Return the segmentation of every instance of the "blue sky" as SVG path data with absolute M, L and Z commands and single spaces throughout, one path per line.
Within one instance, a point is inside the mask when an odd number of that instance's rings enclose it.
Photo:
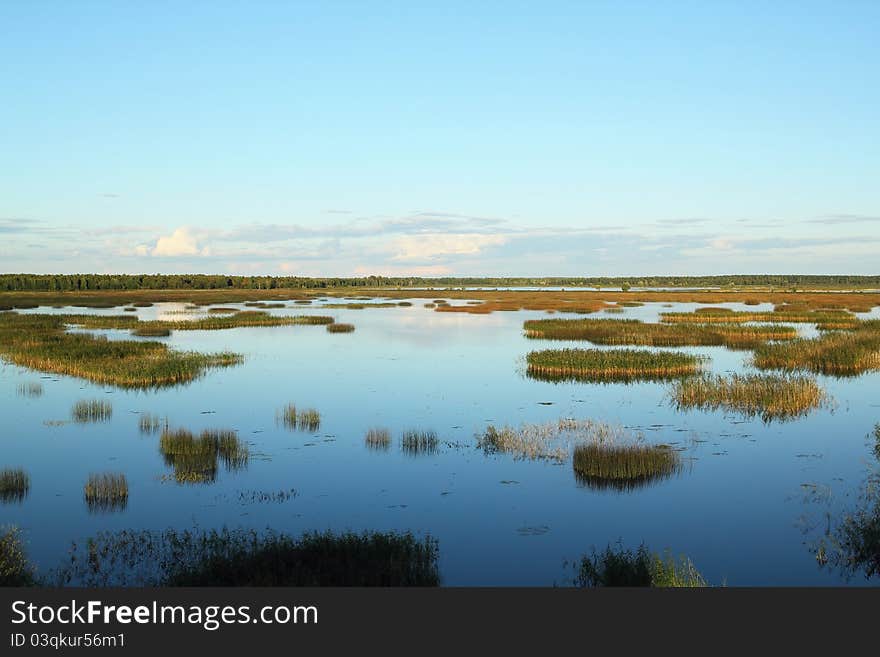
M 40 272 L 218 272 L 248 274 L 595 275 L 757 273 L 880 273 L 880 38 L 880 1 L 528 2 L 161 2 L 3 0 L 0 14 L 0 270 Z

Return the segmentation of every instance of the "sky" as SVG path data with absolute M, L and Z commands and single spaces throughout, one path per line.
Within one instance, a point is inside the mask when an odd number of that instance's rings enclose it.
M 768 273 L 880 274 L 880 1 L 655 1 L 353 2 L 1 0 L 0 22 L 0 272 L 207 273 L 290 275 L 561 276 Z

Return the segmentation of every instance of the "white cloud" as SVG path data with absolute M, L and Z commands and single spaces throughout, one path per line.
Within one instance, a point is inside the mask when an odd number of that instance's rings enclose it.
M 168 257 L 191 256 L 197 255 L 202 256 L 210 256 L 210 250 L 208 247 L 200 248 L 197 237 L 189 228 L 182 227 L 177 229 L 169 236 L 160 237 L 157 241 L 155 246 L 151 251 L 151 255 L 159 257 Z
M 456 255 L 472 255 L 477 254 L 487 247 L 504 245 L 508 240 L 508 236 L 502 235 L 470 234 L 421 234 L 423 235 L 405 236 L 391 242 L 392 260 L 427 260 Z

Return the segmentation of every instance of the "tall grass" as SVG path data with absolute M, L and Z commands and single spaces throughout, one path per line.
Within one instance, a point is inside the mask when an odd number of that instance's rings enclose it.
M 17 526 L 0 527 L 0 587 L 19 587 L 32 586 L 35 582 L 33 567 L 29 562 L 24 549 L 21 531 L 18 527 Z
M 629 491 L 669 477 L 679 472 L 681 468 L 681 461 L 678 452 L 665 445 L 627 444 L 621 445 L 594 443 L 578 445 L 574 448 L 573 467 L 576 478 L 579 483 L 590 488 Z
M 650 553 L 647 547 L 643 544 L 636 550 L 625 549 L 621 544 L 614 546 L 609 545 L 603 552 L 593 551 L 591 555 L 584 555 L 576 565 L 575 586 L 589 588 L 598 587 L 707 587 L 706 581 L 687 557 L 674 558 L 668 552 L 662 556 Z
M 592 382 L 661 380 L 697 374 L 701 369 L 703 361 L 700 357 L 684 353 L 627 349 L 617 350 L 585 349 L 558 349 L 532 352 L 527 355 L 527 372 L 532 378 L 555 381 L 575 380 Z
M 148 434 L 155 434 L 162 428 L 163 422 L 158 415 L 147 413 L 142 413 L 139 418 L 139 429 L 141 433 Z M 165 420 L 163 425 L 167 426 L 167 420 Z
M 35 398 L 43 396 L 44 390 L 42 383 L 36 382 L 25 382 L 17 385 L 16 391 L 19 396 Z
M 0 471 L 0 502 L 5 503 L 21 503 L 27 496 L 30 489 L 30 479 L 28 474 L 21 468 L 5 468 Z
M 839 322 L 854 323 L 858 321 L 857 317 L 848 311 L 823 309 L 817 310 L 778 310 L 762 312 L 756 311 L 735 311 L 725 308 L 705 308 L 693 313 L 679 312 L 670 312 L 662 313 L 660 317 L 662 322 L 675 323 L 711 323 L 716 322 L 731 323 L 754 322 L 813 323 Z
M 436 452 L 439 446 L 439 440 L 435 432 L 431 430 L 419 430 L 413 429 L 404 431 L 401 438 L 401 448 L 404 453 L 415 456 L 417 455 L 432 454 Z
M 167 337 L 171 335 L 171 329 L 165 326 L 149 325 L 132 329 L 131 334 L 140 337 Z
M 159 449 L 167 465 L 173 468 L 174 478 L 178 483 L 185 484 L 214 483 L 221 462 L 229 472 L 243 469 L 248 465 L 250 453 L 247 445 L 240 440 L 235 431 L 210 429 L 205 430 L 198 436 L 185 429 L 173 430 L 166 428 L 160 436 Z
M 734 374 L 726 377 L 718 375 L 687 379 L 674 383 L 670 395 L 680 409 L 724 410 L 737 412 L 747 416 L 760 416 L 766 423 L 775 420 L 790 420 L 804 415 L 826 402 L 826 395 L 814 378 L 792 375 L 746 375 Z
M 854 376 L 868 371 L 880 369 L 880 321 L 873 320 L 866 322 L 853 332 L 841 332 L 827 333 L 816 338 L 806 339 L 799 339 L 790 343 L 767 345 L 756 349 L 753 362 L 755 366 L 761 369 L 771 369 L 787 371 L 806 371 L 839 376 Z
M 297 409 L 295 404 L 289 403 L 276 414 L 276 419 L 289 430 L 297 430 L 311 432 L 317 431 L 320 427 L 321 419 L 320 412 L 313 408 Z
M 128 483 L 124 474 L 110 473 L 90 474 L 87 482 L 84 487 L 84 497 L 89 510 L 93 512 L 107 512 L 124 510 L 127 506 L 129 495 Z
M 74 421 L 78 423 L 104 422 L 108 421 L 112 418 L 113 410 L 111 403 L 103 400 L 81 400 L 76 402 L 71 411 L 71 416 Z
M 307 533 L 298 538 L 270 531 L 259 533 L 251 529 L 221 530 L 136 530 L 102 533 L 86 542 L 73 545 L 69 559 L 55 574 L 58 586 L 122 586 L 436 586 L 440 584 L 438 543 L 430 537 L 419 539 L 408 533 L 379 532 Z
M 370 428 L 365 435 L 365 443 L 367 447 L 371 449 L 385 451 L 389 449 L 391 445 L 391 436 L 389 430 L 384 428 Z
M 326 330 L 331 333 L 350 333 L 355 331 L 355 327 L 353 324 L 345 323 L 335 323 L 326 325 Z

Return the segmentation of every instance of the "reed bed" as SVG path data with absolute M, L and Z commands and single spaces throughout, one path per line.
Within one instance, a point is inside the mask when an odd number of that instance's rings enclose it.
M 130 304 L 134 307 L 137 308 L 141 308 L 152 307 L 154 304 L 151 302 L 140 301 L 142 302 L 137 302 Z
M 387 451 L 391 445 L 391 435 L 388 429 L 382 428 L 370 428 L 365 435 L 365 443 L 368 448 L 379 451 Z
M 736 348 L 752 348 L 772 340 L 790 340 L 797 337 L 797 330 L 793 327 L 768 324 L 762 325 L 716 324 L 665 324 L 647 323 L 631 319 L 555 319 L 527 320 L 523 325 L 526 337 L 533 339 L 572 340 L 584 340 L 603 345 L 633 345 L 674 347 L 679 346 L 726 346 Z
M 880 370 L 880 320 L 865 321 L 856 331 L 827 333 L 815 338 L 805 338 L 782 344 L 765 345 L 755 350 L 753 362 L 756 367 L 766 370 L 805 371 L 838 376 L 853 376 L 874 370 Z
M 594 442 L 575 446 L 573 456 L 573 469 L 578 483 L 589 488 L 628 491 L 649 485 L 670 477 L 680 472 L 682 465 L 679 453 L 666 445 L 626 444 L 621 445 Z
M 165 461 L 166 465 L 173 468 L 175 481 L 181 484 L 190 484 L 213 483 L 216 479 L 220 464 L 223 464 L 227 472 L 233 472 L 247 468 L 250 455 L 247 445 L 239 439 L 237 433 L 231 430 L 207 429 L 197 436 L 185 429 L 177 429 L 173 430 L 166 428 L 160 436 L 159 449 Z
M 679 409 L 725 410 L 737 412 L 745 416 L 759 416 L 766 422 L 777 420 L 783 421 L 800 417 L 826 403 L 826 395 L 815 379 L 798 375 L 746 375 L 734 374 L 729 376 L 707 376 L 683 380 L 673 384 L 670 394 Z
M 276 414 L 276 419 L 288 429 L 311 432 L 315 432 L 320 428 L 321 418 L 319 411 L 313 408 L 301 409 L 297 409 L 295 404 L 289 403 Z
M 323 325 L 332 324 L 335 320 L 330 316 L 308 315 L 284 316 L 271 315 L 261 310 L 236 311 L 231 314 L 220 314 L 188 320 L 157 320 L 146 322 L 140 322 L 138 328 L 153 327 L 177 330 L 221 330 L 245 327 L 272 327 L 298 325 Z
M 331 333 L 351 333 L 355 331 L 355 325 L 348 323 L 334 323 L 326 325 L 326 330 Z
M 44 392 L 44 388 L 41 382 L 25 382 L 17 385 L 16 390 L 17 395 L 20 396 L 34 398 L 41 397 Z
M 212 307 L 207 310 L 208 313 L 213 314 L 230 314 L 239 312 L 239 309 L 231 307 Z
M 857 317 L 848 311 L 840 310 L 801 310 L 797 311 L 779 310 L 761 312 L 755 311 L 735 311 L 725 308 L 706 308 L 693 313 L 681 312 L 669 312 L 661 313 L 660 318 L 662 322 L 671 323 L 712 323 L 716 322 L 731 323 L 759 322 L 776 323 L 810 323 L 819 324 L 833 322 L 853 323 L 858 321 Z
M 11 526 L 7 527 L 0 527 L 0 587 L 20 587 L 33 586 L 35 582 L 35 575 L 32 566 L 27 558 L 23 543 L 21 531 L 18 527 Z
M 551 381 L 620 382 L 663 380 L 696 374 L 700 372 L 704 361 L 700 357 L 684 353 L 627 349 L 617 350 L 589 349 L 556 349 L 532 352 L 527 355 L 527 373 L 532 378 Z
M 643 543 L 635 552 L 618 544 L 614 546 L 609 545 L 604 551 L 585 555 L 576 564 L 575 586 L 582 588 L 607 587 L 655 587 L 668 588 L 691 587 L 704 587 L 708 584 L 688 557 L 682 556 L 676 559 L 668 552 L 663 555 L 652 554 Z
M 122 309 L 125 312 L 137 312 L 137 308 L 133 307 L 126 307 Z
M 168 424 L 167 420 L 163 420 L 157 415 L 149 413 L 144 413 L 140 415 L 138 424 L 140 432 L 144 434 L 154 434 L 159 432 L 162 427 Z
M 188 382 L 200 376 L 209 368 L 230 366 L 242 362 L 241 355 L 229 353 L 205 354 L 175 351 L 160 342 L 136 340 L 113 340 L 82 333 L 70 333 L 65 331 L 68 316 L 8 314 L 0 314 L 0 356 L 17 365 L 41 371 L 74 376 L 96 382 L 127 388 L 154 388 Z M 119 321 L 112 318 L 100 318 L 106 320 Z M 137 318 L 129 318 L 134 324 Z
M 21 503 L 28 495 L 30 488 L 30 477 L 22 468 L 5 468 L 0 471 L 0 503 Z
M 435 432 L 431 430 L 420 430 L 414 429 L 404 431 L 401 438 L 401 448 L 404 453 L 415 456 L 420 455 L 432 454 L 436 452 L 439 446 L 439 440 Z
M 136 328 L 131 331 L 132 335 L 140 337 L 167 337 L 171 335 L 171 329 L 163 326 L 154 326 L 145 326 Z
M 71 418 L 78 423 L 85 423 L 104 422 L 108 421 L 112 418 L 113 408 L 111 403 L 103 400 L 80 400 L 75 403 L 71 411 Z
M 102 473 L 100 474 L 90 474 L 84 488 L 84 496 L 86 504 L 91 512 L 104 512 L 123 511 L 127 506 L 129 495 L 128 483 L 124 474 L 116 473 Z
M 102 532 L 86 541 L 72 546 L 69 558 L 55 574 L 56 585 L 98 587 L 121 586 L 359 586 L 438 586 L 440 582 L 438 543 L 433 537 L 419 539 L 409 533 L 383 532 L 307 533 L 297 538 L 270 530 L 262 532 L 247 529 L 195 530 L 127 530 L 116 532 Z
M 581 444 L 591 444 L 606 445 L 640 441 L 643 436 L 634 434 L 619 426 L 587 419 L 562 418 L 556 421 L 537 424 L 524 423 L 517 427 L 503 426 L 499 428 L 489 425 L 483 434 L 477 434 L 477 447 L 487 454 L 505 453 L 517 459 L 538 460 L 546 459 L 564 463 L 569 457 L 573 446 Z

